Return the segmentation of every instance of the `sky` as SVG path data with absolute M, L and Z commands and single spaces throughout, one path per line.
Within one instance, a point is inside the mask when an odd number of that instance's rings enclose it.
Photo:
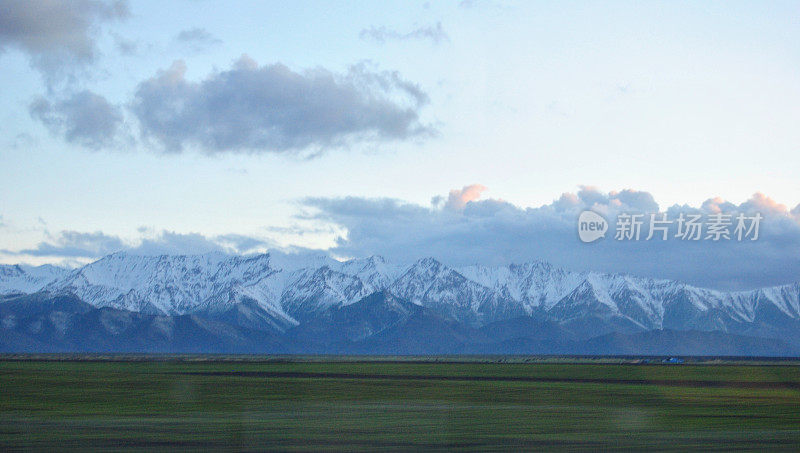
M 796 2 L 499 2 L 486 0 L 426 2 L 270 2 L 43 0 L 2 0 L 0 12 L 0 263 L 79 265 L 121 249 L 139 253 L 263 252 L 269 250 L 321 251 L 342 259 L 377 254 L 405 262 L 432 255 L 456 266 L 476 262 L 494 265 L 542 259 L 570 268 L 620 272 L 681 280 L 713 288 L 740 289 L 800 281 L 800 52 L 800 5 Z M 613 218 L 621 212 L 764 214 L 762 236 L 756 241 L 647 242 L 615 241 L 610 236 L 588 245 L 576 238 L 577 216 L 586 208 Z

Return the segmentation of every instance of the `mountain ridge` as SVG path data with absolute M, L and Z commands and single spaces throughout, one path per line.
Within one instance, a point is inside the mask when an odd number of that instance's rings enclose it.
M 543 317 L 574 333 L 581 340 L 614 333 L 629 335 L 656 330 L 721 332 L 782 340 L 800 347 L 800 283 L 735 292 L 699 288 L 680 282 L 621 274 L 570 271 L 542 261 L 491 267 L 476 265 L 453 268 L 429 256 L 406 266 L 393 264 L 378 256 L 339 262 L 323 255 L 295 255 L 276 253 L 243 256 L 222 254 L 145 256 L 119 252 L 72 270 L 60 270 L 52 266 L 39 268 L 10 265 L 0 265 L 0 296 L 40 294 L 39 298 L 72 296 L 94 307 L 162 317 L 197 316 L 242 327 L 283 335 L 308 323 L 317 323 L 333 312 L 357 304 L 377 292 L 425 309 L 429 320 L 440 319 L 474 329 L 521 317 Z

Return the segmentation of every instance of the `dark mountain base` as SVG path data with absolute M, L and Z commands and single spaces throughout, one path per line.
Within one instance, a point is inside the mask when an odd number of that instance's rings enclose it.
M 41 294 L 5 298 L 0 304 L 0 352 L 38 353 L 55 352 L 225 353 L 282 354 L 378 354 L 401 355 L 486 354 L 665 355 L 738 356 L 788 357 L 800 355 L 798 348 L 781 340 L 719 332 L 656 330 L 633 333 L 616 332 L 587 339 L 574 331 L 575 323 L 560 323 L 542 316 L 525 316 L 493 323 L 477 328 L 446 318 L 427 308 L 412 304 L 385 292 L 378 292 L 352 305 L 333 307 L 312 320 L 291 329 L 278 325 L 255 305 L 233 315 L 203 314 L 172 316 L 151 315 L 108 308 L 95 308 L 70 295 L 48 296 Z

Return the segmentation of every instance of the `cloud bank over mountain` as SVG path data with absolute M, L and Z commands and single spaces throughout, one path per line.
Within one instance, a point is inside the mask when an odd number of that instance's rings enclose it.
M 134 242 L 127 241 L 118 236 L 104 233 L 100 231 L 87 233 L 75 231 L 63 231 L 39 243 L 35 247 L 17 250 L 0 250 L 2 253 L 20 256 L 45 257 L 55 257 L 69 259 L 91 259 L 121 251 L 126 251 L 133 254 L 150 256 L 154 255 L 199 254 L 214 252 L 229 253 L 247 253 L 276 247 L 270 240 L 235 234 L 208 236 L 197 233 L 180 233 L 164 230 L 154 234 L 149 234 Z
M 524 262 L 533 258 L 542 259 L 573 269 L 592 269 L 674 279 L 702 286 L 725 289 L 751 288 L 794 281 L 800 276 L 800 223 L 797 216 L 798 208 L 791 210 L 760 193 L 739 205 L 716 198 L 709 199 L 699 207 L 684 205 L 661 208 L 650 193 L 630 189 L 605 193 L 593 187 L 583 187 L 576 193 L 566 193 L 552 203 L 534 208 L 525 208 L 497 199 L 478 199 L 483 186 L 475 185 L 451 192 L 445 202 L 444 197 L 435 197 L 431 206 L 416 205 L 393 199 L 374 199 L 359 197 L 305 199 L 306 206 L 314 209 L 313 218 L 342 226 L 347 232 L 331 251 L 343 256 L 365 256 L 379 254 L 407 261 L 426 255 L 433 255 L 455 265 L 478 263 L 506 264 L 510 262 Z M 584 244 L 577 238 L 577 219 L 580 212 L 587 209 L 597 211 L 612 223 L 619 213 L 666 213 L 668 219 L 677 219 L 681 213 L 707 215 L 717 213 L 731 214 L 760 212 L 763 216 L 758 240 L 686 241 L 675 237 L 675 224 L 670 227 L 668 240 L 647 240 L 647 225 L 639 241 L 614 241 L 614 224 L 606 238 L 596 243 Z
M 687 205 L 660 206 L 649 192 L 629 189 L 607 192 L 586 185 L 574 193 L 565 193 L 551 203 L 537 207 L 522 207 L 500 199 L 480 197 L 488 189 L 478 183 L 432 198 L 430 205 L 421 205 L 388 198 L 347 197 L 339 198 L 316 197 L 299 200 L 301 212 L 296 215 L 299 224 L 291 229 L 295 242 L 278 241 L 276 235 L 287 228 L 264 226 L 262 235 L 235 233 L 209 235 L 171 231 L 144 231 L 137 241 L 101 232 L 62 231 L 32 247 L 0 252 L 23 259 L 27 256 L 57 261 L 65 259 L 93 259 L 122 250 L 144 255 L 183 254 L 218 252 L 241 254 L 279 249 L 299 253 L 313 253 L 307 238 L 325 236 L 335 241 L 324 253 L 340 258 L 381 255 L 399 263 L 409 263 L 426 256 L 436 256 L 449 265 L 462 266 L 473 264 L 496 265 L 542 260 L 570 269 L 602 271 L 676 280 L 703 287 L 727 290 L 749 289 L 800 281 L 800 207 L 789 208 L 759 192 L 739 205 L 720 198 L 709 198 L 698 207 Z M 677 218 L 699 215 L 706 221 L 716 214 L 731 215 L 730 239 L 711 240 L 704 229 L 698 241 L 677 238 Z M 605 238 L 589 244 L 580 241 L 577 232 L 577 218 L 586 209 L 599 213 L 611 223 Z M 637 213 L 644 217 L 639 240 L 619 240 L 615 239 L 617 215 Z M 761 215 L 757 240 L 752 240 L 753 232 L 739 240 L 734 233 L 736 215 Z M 649 239 L 649 214 L 670 220 L 665 240 L 659 230 Z

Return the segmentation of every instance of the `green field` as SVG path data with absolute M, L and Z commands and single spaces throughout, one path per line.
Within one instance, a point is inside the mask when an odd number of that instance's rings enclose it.
M 534 449 L 595 450 L 601 448 L 657 449 L 761 450 L 768 448 L 800 451 L 800 366 L 790 363 L 764 364 L 726 364 L 642 365 L 607 362 L 564 363 L 557 359 L 497 363 L 474 358 L 457 362 L 332 359 L 231 360 L 190 357 L 179 358 L 95 360 L 9 359 L 0 360 L 0 449 L 156 449 L 349 450 L 467 449 L 471 450 Z

